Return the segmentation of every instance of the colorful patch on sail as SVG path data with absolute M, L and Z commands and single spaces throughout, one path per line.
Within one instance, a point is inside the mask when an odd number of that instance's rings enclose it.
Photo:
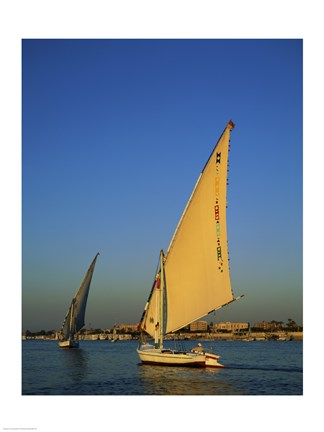
M 217 245 L 216 250 L 217 254 L 218 268 L 220 272 L 223 272 L 223 261 L 222 257 L 221 236 L 221 232 L 220 209 L 219 203 L 220 195 L 220 186 L 221 164 L 221 152 L 216 152 L 216 160 L 215 183 L 215 198 L 216 196 L 214 210 L 216 225 L 216 229 Z

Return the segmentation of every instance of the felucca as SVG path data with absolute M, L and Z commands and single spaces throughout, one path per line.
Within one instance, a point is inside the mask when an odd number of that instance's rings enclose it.
M 197 350 L 183 351 L 163 348 L 163 340 L 165 335 L 176 331 L 243 296 L 234 298 L 231 287 L 228 254 L 226 216 L 226 201 L 228 160 L 230 133 L 234 126 L 231 120 L 223 132 L 198 179 L 173 236 L 166 254 L 161 249 L 158 270 L 140 322 L 141 336 L 140 342 L 137 352 L 142 362 L 148 364 L 211 367 L 224 367 L 218 361 L 220 356 L 204 350 L 201 346 Z M 154 346 L 145 342 L 145 333 L 154 338 Z
M 72 301 L 67 313 L 60 332 L 60 337 L 59 346 L 63 348 L 78 348 L 79 344 L 77 338 L 77 334 L 82 328 L 85 324 L 85 313 L 89 291 L 92 278 L 97 258 L 100 253 L 97 253 L 90 266 L 80 287 Z
M 113 343 L 117 342 L 119 339 L 119 337 L 117 333 L 117 328 L 116 323 L 113 328 L 113 333 L 111 341 Z

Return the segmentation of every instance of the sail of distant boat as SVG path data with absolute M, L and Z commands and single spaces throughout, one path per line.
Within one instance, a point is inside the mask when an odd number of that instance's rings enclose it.
M 159 268 L 147 303 L 141 319 L 140 326 L 141 330 L 154 338 L 155 348 L 151 350 L 146 345 L 141 345 L 137 351 L 143 362 L 155 364 L 182 364 L 178 359 L 179 354 L 170 351 L 167 358 L 163 351 L 163 339 L 164 335 L 178 330 L 213 311 L 226 305 L 235 300 L 231 287 L 228 252 L 226 213 L 227 203 L 226 199 L 227 185 L 228 159 L 230 132 L 235 127 L 231 120 L 223 132 L 199 177 L 165 254 L 161 251 Z M 187 354 L 183 364 L 206 366 L 207 359 L 200 354 L 195 357 L 192 352 Z M 222 366 L 216 360 L 214 366 Z
M 115 343 L 116 342 L 119 340 L 119 337 L 117 333 L 117 328 L 116 323 L 113 328 L 113 332 L 111 342 Z
M 85 314 L 88 296 L 90 288 L 92 278 L 97 258 L 100 253 L 97 253 L 90 266 L 82 282 L 80 287 L 72 301 L 65 318 L 60 332 L 62 340 L 59 342 L 59 346 L 64 347 L 69 347 L 69 348 L 78 346 L 78 341 L 74 339 L 78 332 L 82 329 L 85 324 Z

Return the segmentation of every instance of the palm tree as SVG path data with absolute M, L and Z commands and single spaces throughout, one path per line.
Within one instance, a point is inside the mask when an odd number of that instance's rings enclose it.
M 277 329 L 278 323 L 277 321 L 273 320 L 269 323 L 271 324 L 271 329 L 272 331 Z
M 289 318 L 288 319 L 287 326 L 291 331 L 294 328 L 298 327 L 297 326 L 296 322 L 293 319 Z

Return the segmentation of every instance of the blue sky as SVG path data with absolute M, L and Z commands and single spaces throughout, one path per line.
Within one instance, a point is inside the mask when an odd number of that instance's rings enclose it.
M 243 299 L 209 317 L 210 321 L 232 320 L 236 321 L 283 320 L 291 318 L 302 324 L 302 41 L 297 39 L 247 40 L 243 39 L 125 40 L 110 39 L 74 40 L 26 40 L 22 41 L 22 252 L 23 266 L 22 313 L 24 330 L 59 329 L 71 300 L 95 254 L 100 252 L 88 300 L 86 326 L 109 328 L 115 323 L 137 323 L 140 317 L 152 282 L 160 248 L 166 249 L 200 171 L 229 119 L 237 125 L 232 132 L 228 197 L 228 231 L 232 286 L 235 295 L 246 294 Z

